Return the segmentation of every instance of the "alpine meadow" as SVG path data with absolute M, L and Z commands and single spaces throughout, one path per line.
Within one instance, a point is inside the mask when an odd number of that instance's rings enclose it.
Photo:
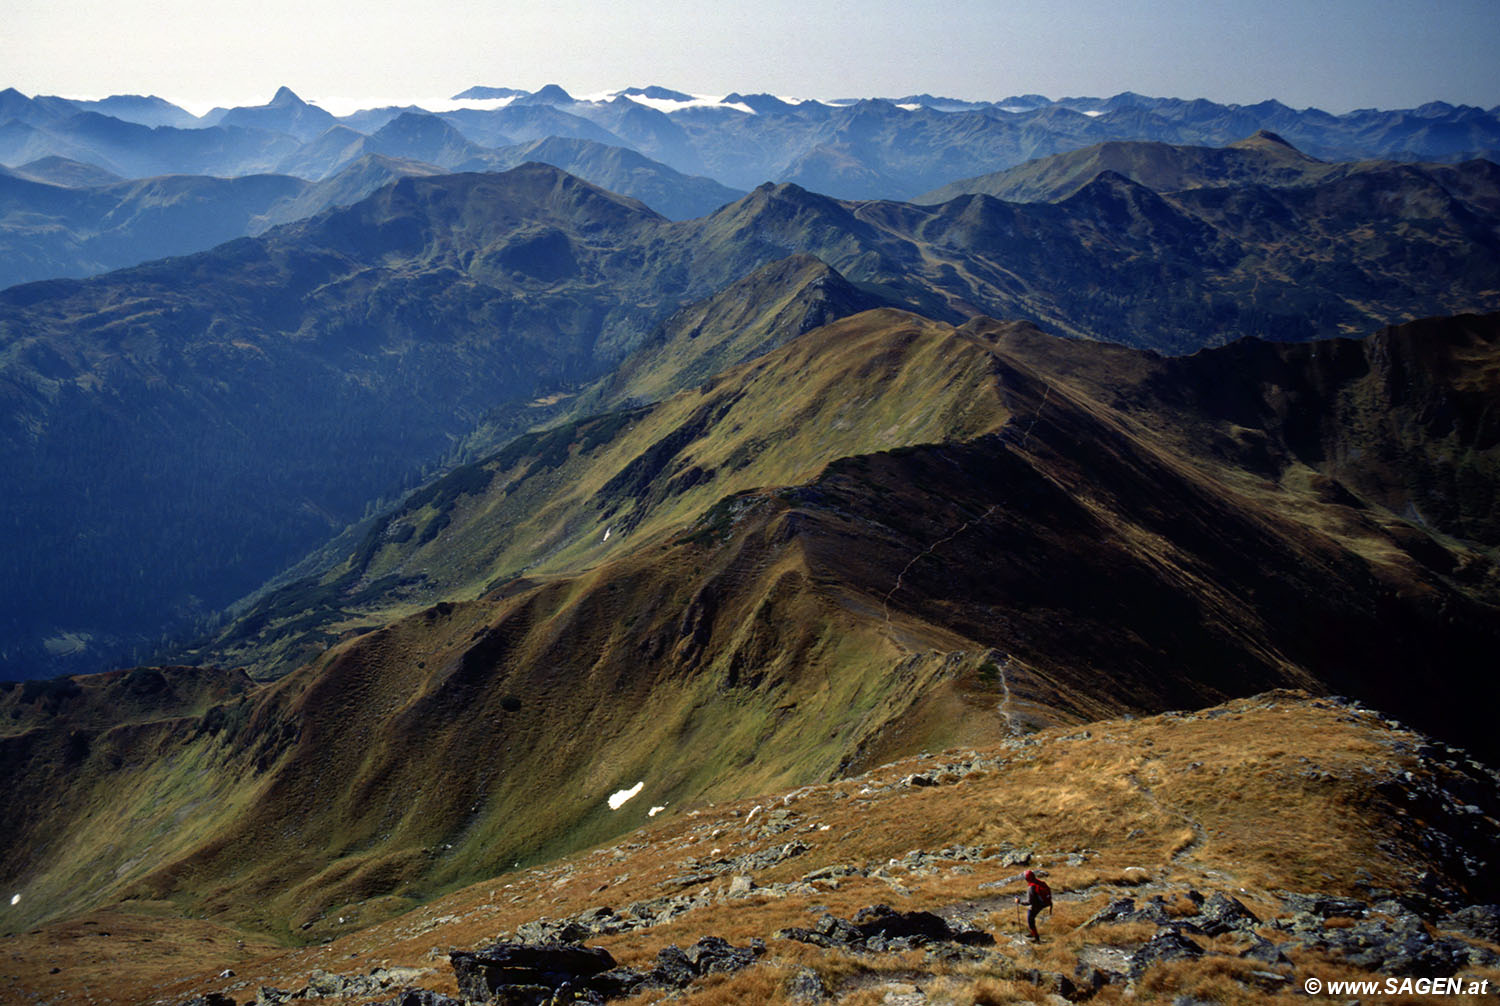
M 349 1006 L 1131 1003 L 1494 1002 L 1500 973 L 1500 108 L 1446 102 L 1346 112 L 1173 97 L 794 97 L 637 87 L 594 93 L 478 84 L 443 101 L 333 110 L 281 86 L 267 103 L 192 111 L 158 96 L 67 97 L 0 91 L 0 785 L 0 1003 L 36 1006 Z

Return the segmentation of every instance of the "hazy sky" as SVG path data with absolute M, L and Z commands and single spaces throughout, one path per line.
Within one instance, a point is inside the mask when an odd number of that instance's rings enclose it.
M 1436 99 L 1492 107 L 1500 103 L 1500 0 L 1059 0 L 1049 3 L 972 0 L 828 2 L 817 0 L 758 0 L 722 5 L 693 0 L 531 3 L 382 0 L 6 0 L 0 32 L 0 87 L 71 96 L 150 92 L 194 105 L 263 103 L 283 83 L 308 100 L 334 102 L 445 97 L 475 84 L 536 88 L 553 81 L 578 94 L 652 83 L 701 94 L 764 90 L 792 97 L 896 96 L 924 92 L 978 100 L 1036 92 L 1052 97 L 1113 94 L 1123 91 L 1244 103 L 1270 98 L 1340 113 L 1358 107 L 1406 108 Z

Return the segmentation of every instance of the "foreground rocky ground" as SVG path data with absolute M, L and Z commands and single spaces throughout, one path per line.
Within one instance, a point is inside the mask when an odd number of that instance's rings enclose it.
M 168 906 L 136 902 L 0 942 L 0 978 L 6 1003 L 184 1004 L 306 1003 L 447 1006 L 456 1003 L 813 1003 L 902 1006 L 1067 1001 L 1306 1002 L 1314 983 L 1375 982 L 1331 997 L 1330 1002 L 1495 1001 L 1500 980 L 1500 777 L 1462 751 L 1429 740 L 1358 704 L 1279 691 L 1206 710 L 1043 731 L 984 750 L 920 756 L 860 776 L 733 804 L 665 809 L 626 841 L 451 893 L 407 915 L 364 928 L 352 914 L 326 921 L 325 943 L 291 949 L 275 947 L 209 921 L 174 918 Z M 1033 945 L 1014 904 L 1026 867 L 1046 875 L 1057 899 Z

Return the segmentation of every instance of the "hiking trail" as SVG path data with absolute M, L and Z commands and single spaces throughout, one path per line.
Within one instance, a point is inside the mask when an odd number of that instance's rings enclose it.
M 986 519 L 1002 505 L 995 502 L 979 516 L 965 521 L 958 529 L 929 545 L 907 563 L 899 573 L 893 586 L 883 598 L 884 619 L 887 630 L 891 629 L 890 602 L 892 597 L 901 589 L 905 576 L 917 562 L 931 554 L 940 547 L 956 539 L 973 525 Z
M 1002 698 L 996 709 L 1005 720 L 1011 736 L 1020 736 L 1023 732 L 1015 719 L 1011 706 L 1012 698 L 1008 680 L 1009 657 L 1005 657 L 996 662 L 999 677 L 1002 689 Z

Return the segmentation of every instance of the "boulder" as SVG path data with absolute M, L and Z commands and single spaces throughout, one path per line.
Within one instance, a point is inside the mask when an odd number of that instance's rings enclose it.
M 1176 928 L 1164 927 L 1130 956 L 1130 978 L 1139 978 L 1151 966 L 1159 962 L 1199 958 L 1204 953 L 1200 947 Z
M 591 977 L 614 968 L 617 964 L 606 950 L 574 944 L 534 944 L 499 942 L 478 951 L 453 951 L 450 956 L 460 990 L 468 998 L 484 1002 L 513 1003 L 517 1006 L 530 1006 L 535 990 L 544 990 L 549 995 L 565 986 L 582 986 Z
M 524 923 L 516 929 L 516 943 L 536 945 L 579 944 L 594 934 L 587 925 L 572 919 L 552 921 L 543 919 Z
M 1059 996 L 1068 1001 L 1075 1001 L 1080 998 L 1080 991 L 1075 983 L 1064 974 L 1036 969 L 1021 969 L 1013 972 L 1010 977 L 1014 980 L 1023 980 L 1034 984 L 1045 994 Z
M 1281 951 L 1277 945 L 1252 933 L 1250 937 L 1251 941 L 1250 945 L 1239 953 L 1240 957 L 1245 959 L 1273 965 L 1290 963 L 1289 959 Z
M 1449 914 L 1442 919 L 1440 924 L 1443 928 L 1456 931 L 1472 938 L 1500 944 L 1500 905 L 1474 905 Z
M 1363 917 L 1366 913 L 1367 905 L 1357 899 L 1318 894 L 1283 893 L 1281 897 L 1284 904 L 1297 913 L 1304 913 L 1323 919 L 1339 916 L 1355 918 Z
M 787 995 L 792 1001 L 807 1003 L 818 1002 L 829 998 L 830 994 L 828 987 L 819 974 L 810 968 L 802 967 L 787 982 Z
M 945 919 L 925 911 L 899 912 L 883 904 L 863 908 L 857 912 L 852 923 L 866 940 L 874 936 L 890 939 L 915 937 L 926 941 L 947 939 L 953 934 Z
M 1295 940 L 1304 946 L 1342 957 L 1350 964 L 1396 977 L 1452 977 L 1469 961 L 1469 948 L 1458 940 L 1431 938 L 1418 916 L 1409 915 L 1389 922 L 1383 919 L 1368 919 L 1346 928 L 1312 930 L 1298 935 Z
M 1136 911 L 1134 898 L 1125 897 L 1112 901 L 1087 920 L 1082 926 L 1089 927 L 1097 925 L 1119 923 L 1129 921 Z
M 685 949 L 670 945 L 661 950 L 652 969 L 641 977 L 641 984 L 668 989 L 683 989 L 698 978 L 712 973 L 731 973 L 747 967 L 766 951 L 764 941 L 753 939 L 749 947 L 736 947 L 719 937 L 707 936 Z
M 403 991 L 389 1006 L 466 1006 L 462 1001 L 443 994 L 427 990 L 412 988 Z
M 859 910 L 852 921 L 840 919 L 828 914 L 822 915 L 812 930 L 795 927 L 779 930 L 775 936 L 828 948 L 837 948 L 860 952 L 898 952 L 944 942 L 975 946 L 994 944 L 994 937 L 971 926 L 955 929 L 939 916 L 924 911 L 900 912 L 885 905 L 874 905 Z
M 1215 936 L 1237 929 L 1250 929 L 1262 921 L 1236 899 L 1221 892 L 1216 892 L 1202 904 L 1199 914 L 1191 921 L 1206 935 Z

